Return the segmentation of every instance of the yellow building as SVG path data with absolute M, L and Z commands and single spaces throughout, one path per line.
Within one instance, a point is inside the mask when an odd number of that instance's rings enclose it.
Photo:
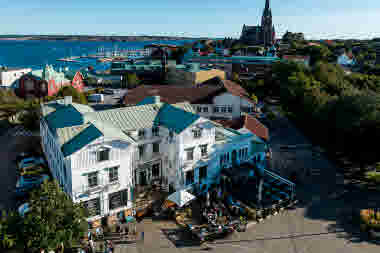
M 181 85 L 186 86 L 192 86 L 197 85 L 214 78 L 218 76 L 221 80 L 225 80 L 225 73 L 223 70 L 208 68 L 200 67 L 199 63 L 191 63 L 193 64 L 181 65 L 176 65 L 168 66 L 167 71 L 167 80 L 169 84 Z

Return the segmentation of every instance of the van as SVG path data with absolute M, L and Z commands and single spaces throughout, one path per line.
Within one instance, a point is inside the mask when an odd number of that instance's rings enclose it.
M 104 101 L 104 95 L 102 94 L 93 94 L 88 96 L 88 101 L 90 102 L 103 103 Z

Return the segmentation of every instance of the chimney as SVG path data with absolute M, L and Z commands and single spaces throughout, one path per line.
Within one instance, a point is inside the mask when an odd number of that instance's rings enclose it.
M 160 96 L 153 96 L 154 100 L 155 105 L 156 104 L 160 103 Z
M 64 105 L 66 105 L 67 106 L 72 104 L 72 96 L 65 96 L 64 99 Z

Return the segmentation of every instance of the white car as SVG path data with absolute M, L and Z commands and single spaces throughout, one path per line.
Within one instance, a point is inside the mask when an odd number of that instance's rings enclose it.
M 19 213 L 21 217 L 24 217 L 25 213 L 27 213 L 29 210 L 29 203 L 25 203 L 21 205 L 20 205 L 18 209 L 18 213 Z

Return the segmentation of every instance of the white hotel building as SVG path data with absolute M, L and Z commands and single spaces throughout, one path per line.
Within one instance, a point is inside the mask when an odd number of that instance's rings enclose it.
M 157 97 L 154 103 L 95 112 L 88 106 L 72 103 L 70 96 L 63 100 L 55 101 L 42 105 L 42 118 L 40 124 L 43 149 L 54 178 L 58 180 L 64 191 L 76 202 L 84 202 L 91 212 L 90 220 L 94 220 L 106 215 L 112 215 L 120 211 L 132 208 L 133 192 L 136 186 L 150 184 L 157 182 L 173 191 L 183 189 L 190 189 L 196 185 L 201 187 L 218 181 L 222 167 L 233 167 L 243 162 L 252 162 L 253 158 L 259 156 L 264 161 L 266 145 L 262 139 L 248 131 L 238 131 L 226 128 L 219 124 L 196 114 L 189 103 L 168 104 L 159 102 Z

